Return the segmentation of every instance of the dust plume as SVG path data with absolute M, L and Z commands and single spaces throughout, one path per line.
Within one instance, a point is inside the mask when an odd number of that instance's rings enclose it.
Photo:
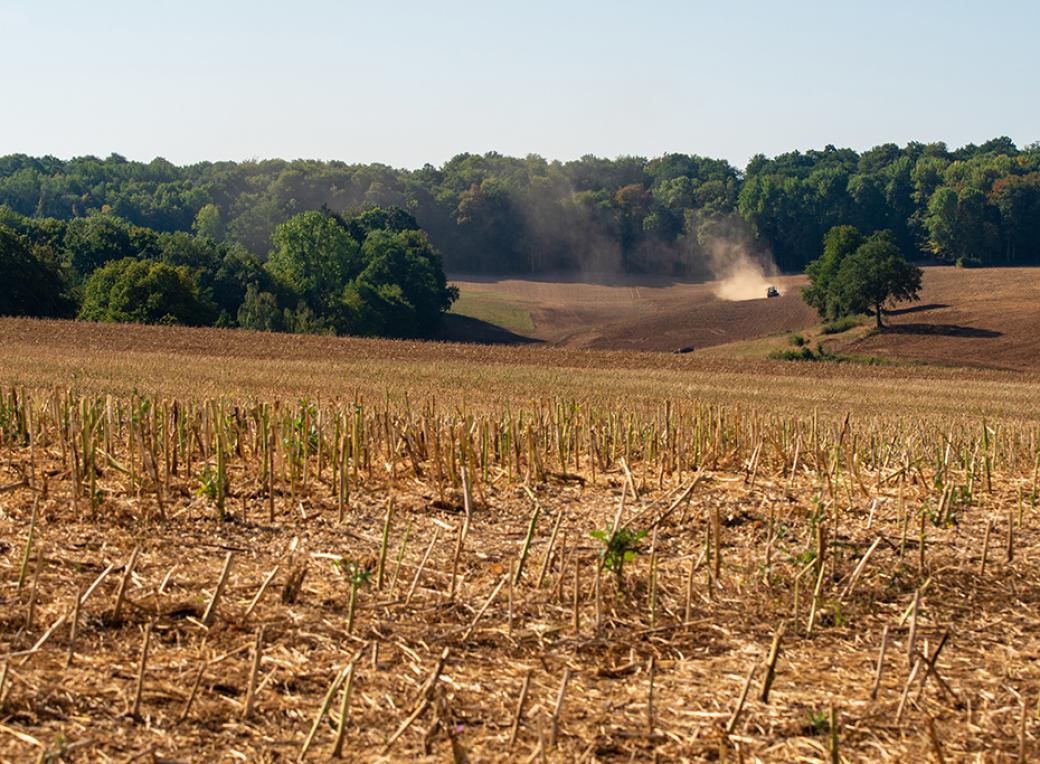
M 713 235 L 704 242 L 704 248 L 708 256 L 708 264 L 717 282 L 713 291 L 719 299 L 730 301 L 741 301 L 766 298 L 768 288 L 774 285 L 772 278 L 777 275 L 778 270 L 769 254 L 755 251 L 746 235 L 726 235 L 728 236 Z
M 714 289 L 715 295 L 721 299 L 731 301 L 740 301 L 763 298 L 767 297 L 767 290 L 769 286 L 773 285 L 766 275 L 762 264 L 748 257 L 744 256 L 728 264 L 726 271 Z

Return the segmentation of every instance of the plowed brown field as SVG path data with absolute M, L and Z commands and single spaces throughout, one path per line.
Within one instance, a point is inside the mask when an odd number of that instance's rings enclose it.
M 552 344 L 572 348 L 652 351 L 668 351 L 687 346 L 700 348 L 801 329 L 815 323 L 815 313 L 800 300 L 800 286 L 806 282 L 803 276 L 777 277 L 776 283 L 784 294 L 779 298 L 767 299 L 763 293 L 760 299 L 733 302 L 715 297 L 717 282 L 685 283 L 638 277 L 613 279 L 606 283 L 584 282 L 580 280 L 536 281 L 519 279 L 475 280 L 461 277 L 453 281 L 463 293 L 490 295 L 529 313 L 534 329 L 527 336 Z
M 962 270 L 950 267 L 927 269 L 920 302 L 890 316 L 888 331 L 858 340 L 850 346 L 854 352 L 896 359 L 908 359 L 954 365 L 1027 370 L 1040 370 L 1040 268 Z
M 804 276 L 776 277 L 782 297 L 732 302 L 715 297 L 716 283 L 680 283 L 641 278 L 615 279 L 607 283 L 510 279 L 484 280 L 460 277 L 453 281 L 464 292 L 493 298 L 528 313 L 534 330 L 524 333 L 528 338 L 570 348 L 654 351 L 669 351 L 689 345 L 699 349 L 808 329 L 819 319 L 799 298 Z M 886 318 L 892 329 L 882 334 L 840 342 L 840 349 L 856 354 L 951 365 L 1040 371 L 1040 268 L 1019 268 L 964 270 L 951 267 L 927 267 L 920 302 L 903 306 Z

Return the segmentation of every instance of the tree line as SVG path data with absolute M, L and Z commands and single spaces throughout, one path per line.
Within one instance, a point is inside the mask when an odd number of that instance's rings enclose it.
M 31 218 L 0 206 L 0 315 L 71 317 L 104 322 L 153 323 L 235 327 L 258 330 L 405 337 L 429 336 L 458 293 L 447 284 L 439 253 L 411 215 L 400 209 L 370 208 L 346 218 L 326 209 L 298 213 L 274 228 L 271 250 L 264 260 L 236 241 L 218 241 L 205 234 L 155 231 L 103 212 L 67 220 Z
M 825 233 L 838 226 L 853 226 L 864 238 L 885 230 L 886 241 L 910 258 L 974 265 L 1040 264 L 1040 143 L 1019 149 L 1009 138 L 952 150 L 942 143 L 886 144 L 861 153 L 836 147 L 752 158 L 742 172 L 724 160 L 682 154 L 606 159 L 589 156 L 570 162 L 462 153 L 441 166 L 406 171 L 378 164 L 306 161 L 218 162 L 178 167 L 160 158 L 144 164 L 117 156 L 61 159 L 12 155 L 0 158 L 0 264 L 7 286 L 0 290 L 0 314 L 73 315 L 99 320 L 169 322 L 282 330 L 411 336 L 429 335 L 454 297 L 443 273 L 542 273 L 572 270 L 702 277 L 719 269 L 735 248 L 771 256 L 783 271 L 801 271 L 820 255 Z
M 888 228 L 902 250 L 912 257 L 990 265 L 1040 263 L 1040 143 L 1020 149 L 1007 137 L 952 150 L 942 143 L 885 144 L 861 153 L 833 147 L 752 159 L 742 171 L 725 161 L 684 154 L 606 159 L 589 156 L 563 163 L 538 157 L 461 154 L 442 165 L 404 171 L 379 164 L 280 160 L 206 163 L 178 167 L 160 158 L 144 164 L 120 157 L 60 159 L 12 155 L 0 158 L 0 205 L 35 219 L 69 220 L 100 212 L 161 233 L 194 232 L 221 243 L 238 244 L 262 259 L 271 250 L 275 228 L 298 213 L 325 207 L 338 212 L 374 207 L 397 207 L 410 213 L 443 255 L 445 267 L 452 272 L 514 273 L 580 270 L 691 275 L 703 270 L 714 239 L 737 236 L 771 254 L 783 271 L 799 271 L 819 255 L 823 235 L 835 225 L 852 225 L 866 234 Z

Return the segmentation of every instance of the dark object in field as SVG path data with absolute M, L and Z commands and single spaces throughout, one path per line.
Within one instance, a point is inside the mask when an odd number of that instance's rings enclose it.
M 694 346 L 683 346 L 672 352 L 678 354 L 682 354 L 689 353 L 694 351 Z
M 780 292 L 775 286 L 771 285 L 767 288 L 767 298 L 780 297 Z

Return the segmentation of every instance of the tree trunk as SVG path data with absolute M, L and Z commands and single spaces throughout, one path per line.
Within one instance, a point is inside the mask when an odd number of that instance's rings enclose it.
M 881 303 L 876 301 L 875 306 L 875 312 L 877 329 L 882 331 L 883 327 L 881 315 Z

